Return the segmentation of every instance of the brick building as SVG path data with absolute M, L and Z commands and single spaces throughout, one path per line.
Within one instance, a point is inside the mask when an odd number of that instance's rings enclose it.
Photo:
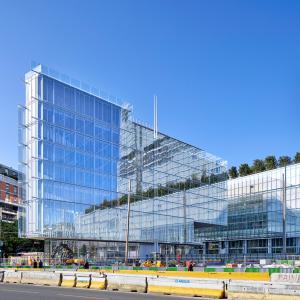
M 18 182 L 19 172 L 11 168 L 4 165 L 0 164 L 0 219 L 6 222 L 12 222 L 17 220 L 17 216 L 18 208 L 21 204 L 21 198 L 19 194 Z

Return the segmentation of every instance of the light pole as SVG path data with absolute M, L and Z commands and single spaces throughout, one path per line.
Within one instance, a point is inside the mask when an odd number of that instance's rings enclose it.
M 50 227 L 48 228 L 49 232 L 49 262 L 48 263 L 50 267 L 51 255 L 51 249 L 52 251 L 51 247 L 52 249 L 51 244 L 52 230 L 52 228 Z
M 128 182 L 128 201 L 127 218 L 126 236 L 125 253 L 125 265 L 128 265 L 128 261 L 129 243 L 129 238 L 130 220 L 130 205 L 131 183 L 131 179 L 129 179 Z
M 282 175 L 282 192 L 283 190 L 282 197 L 282 212 L 283 216 L 282 217 L 283 233 L 282 240 L 283 238 L 283 242 L 282 255 L 283 253 L 285 259 L 286 255 L 286 165 L 284 171 L 284 172 Z

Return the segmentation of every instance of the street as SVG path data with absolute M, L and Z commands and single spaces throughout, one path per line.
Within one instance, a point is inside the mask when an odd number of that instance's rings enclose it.
M 87 289 L 65 288 L 60 287 L 40 286 L 33 285 L 15 284 L 4 284 L 0 283 L 0 300 L 66 300 L 70 299 L 111 300 L 133 300 L 137 299 L 158 300 L 177 300 L 185 298 L 187 299 L 191 299 L 191 297 L 176 297 L 169 295 L 163 295 L 145 294 L 129 292 L 127 293 L 115 291 L 112 292 L 108 291 L 102 291 Z M 204 300 L 206 298 L 200 298 Z

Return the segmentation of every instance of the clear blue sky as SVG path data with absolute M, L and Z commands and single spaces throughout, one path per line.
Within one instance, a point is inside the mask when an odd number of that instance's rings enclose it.
M 22 79 L 32 60 L 37 61 L 104 90 L 133 104 L 136 117 L 152 124 L 152 101 L 154 93 L 158 95 L 159 107 L 159 130 L 202 148 L 228 160 L 230 165 L 235 165 L 271 154 L 280 155 L 292 155 L 300 149 L 300 1 L 200 1 L 154 1 L 100 1 L 53 1 L 22 1 L 2 0 L 0 11 L 0 162 L 17 168 L 17 103 L 24 103 L 24 86 Z

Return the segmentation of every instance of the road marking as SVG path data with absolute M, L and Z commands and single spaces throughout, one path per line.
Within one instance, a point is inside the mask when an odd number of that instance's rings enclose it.
M 41 292 L 33 291 L 23 291 L 25 290 L 20 291 L 11 289 L 0 288 L 0 291 L 7 291 L 11 292 L 24 293 L 28 293 L 37 294 Z
M 91 299 L 104 300 L 108 300 L 108 298 L 100 298 L 96 297 L 84 296 L 65 294 L 57 294 L 58 296 L 73 297 L 78 298 Z

